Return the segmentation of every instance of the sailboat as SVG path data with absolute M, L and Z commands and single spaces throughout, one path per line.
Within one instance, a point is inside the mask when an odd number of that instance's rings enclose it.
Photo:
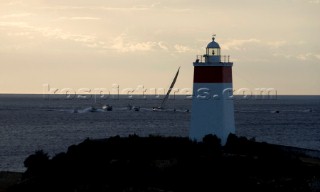
M 171 84 L 169 89 L 168 89 L 167 93 L 161 103 L 160 106 L 156 107 L 153 107 L 153 109 L 154 111 L 159 110 L 165 109 L 164 108 L 165 104 L 169 97 L 171 91 L 174 86 L 176 81 L 179 74 L 180 67 L 179 67 Z
M 140 111 L 140 106 L 133 106 L 130 104 L 128 104 L 127 108 L 130 112 L 132 110 L 135 111 Z
M 108 111 L 112 111 L 113 107 L 112 106 L 107 104 L 108 105 L 103 105 L 102 108 L 103 110 Z
M 133 109 L 135 111 L 140 111 L 140 106 L 134 106 Z

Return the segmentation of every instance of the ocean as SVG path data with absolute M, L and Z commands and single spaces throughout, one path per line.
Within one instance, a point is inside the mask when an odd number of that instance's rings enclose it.
M 117 135 L 124 136 L 135 134 L 142 136 L 155 135 L 187 137 L 191 112 L 191 100 L 181 96 L 169 99 L 166 105 L 166 111 L 153 111 L 151 107 L 158 106 L 162 101 L 153 97 L 147 98 L 136 96 L 130 99 L 125 96 L 114 96 L 102 99 L 93 98 L 64 98 L 63 96 L 19 95 L 1 94 L 0 102 L 0 171 L 25 171 L 23 160 L 37 150 L 43 150 L 51 156 L 61 152 L 65 152 L 70 145 L 77 144 L 87 138 L 94 139 L 106 138 Z M 320 146 L 320 96 L 278 96 L 274 98 L 258 98 L 253 97 L 245 99 L 240 97 L 234 97 L 236 131 L 236 135 L 254 139 L 258 141 L 296 147 L 319 150 Z M 114 106 L 112 111 L 103 111 L 101 106 L 107 104 Z M 140 106 L 140 111 L 128 110 L 127 105 Z M 94 112 L 90 112 L 92 105 L 98 109 Z M 77 109 L 77 113 L 73 112 Z

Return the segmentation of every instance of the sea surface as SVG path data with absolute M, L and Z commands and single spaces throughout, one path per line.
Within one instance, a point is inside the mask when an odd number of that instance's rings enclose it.
M 124 136 L 135 134 L 142 136 L 155 135 L 187 137 L 190 122 L 191 108 L 191 100 L 183 96 L 169 99 L 166 105 L 166 111 L 153 111 L 151 107 L 158 106 L 161 102 L 161 98 L 150 97 L 144 98 L 136 96 L 130 99 L 126 96 L 103 98 L 67 98 L 62 96 L 24 95 L 17 95 L 1 94 L 0 99 L 0 171 L 25 171 L 23 160 L 37 150 L 43 150 L 51 156 L 61 152 L 65 152 L 70 145 L 77 144 L 87 138 L 96 139 L 106 138 L 117 135 Z M 278 96 L 274 98 L 264 98 L 254 97 L 246 98 L 234 97 L 235 111 L 236 134 L 261 141 L 276 144 L 319 150 L 320 146 L 320 96 Z M 101 107 L 106 104 L 113 105 L 113 111 L 104 111 Z M 127 105 L 140 106 L 140 111 L 128 110 Z M 97 112 L 91 112 L 91 106 L 97 107 Z

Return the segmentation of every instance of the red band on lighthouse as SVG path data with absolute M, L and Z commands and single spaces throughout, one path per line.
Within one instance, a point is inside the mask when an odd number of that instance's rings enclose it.
M 211 67 L 213 66 L 195 66 L 194 73 L 194 83 L 232 83 L 232 69 L 231 67 L 219 66 Z

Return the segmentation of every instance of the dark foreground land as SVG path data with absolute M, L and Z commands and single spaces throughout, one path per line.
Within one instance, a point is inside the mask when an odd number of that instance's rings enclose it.
M 7 191 L 17 192 L 28 191 L 50 192 L 57 191 L 79 192 L 86 191 L 134 192 L 187 191 L 201 192 L 210 191 L 309 191 L 320 191 L 320 159 L 308 157 L 300 153 L 286 150 L 278 146 L 261 143 L 230 135 L 225 146 L 221 147 L 219 139 L 211 135 L 206 136 L 201 144 L 191 141 L 187 138 L 150 136 L 142 138 L 134 135 L 126 138 L 114 137 L 103 140 L 86 140 L 78 145 L 70 146 L 67 153 L 60 153 L 50 159 L 47 154 L 41 151 L 29 156 L 24 163 L 28 170 L 22 175 L 17 184 L 11 186 Z

